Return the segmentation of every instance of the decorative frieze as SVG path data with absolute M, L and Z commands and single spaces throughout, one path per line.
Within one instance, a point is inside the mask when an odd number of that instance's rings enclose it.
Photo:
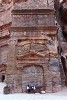
M 55 21 L 54 20 L 55 16 L 53 15 L 41 15 L 43 14 L 39 15 L 34 15 L 28 14 L 30 15 L 13 15 L 13 20 L 14 20 L 12 24 L 12 27 L 29 27 L 27 26 L 31 27 L 35 27 L 35 26 L 37 27 L 42 26 L 40 27 L 46 26 L 44 27 L 49 26 L 53 26 L 54 25 L 55 27 Z M 47 18 L 47 16 L 48 16 L 48 17 Z M 50 21 L 50 19 L 51 19 L 51 20 Z M 17 23 L 18 23 L 18 24 L 17 25 Z

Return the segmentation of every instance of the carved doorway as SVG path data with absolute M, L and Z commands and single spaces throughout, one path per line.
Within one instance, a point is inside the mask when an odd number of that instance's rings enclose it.
M 0 82 L 4 82 L 5 80 L 5 78 L 7 66 L 6 64 L 1 64 L 0 67 Z
M 22 88 L 24 93 L 26 91 L 26 87 L 29 83 L 30 86 L 36 85 L 35 86 L 39 87 L 43 87 L 43 82 L 44 82 L 43 78 L 44 80 L 44 75 L 42 66 L 36 65 L 28 65 L 24 67 L 23 66 L 22 79 Z

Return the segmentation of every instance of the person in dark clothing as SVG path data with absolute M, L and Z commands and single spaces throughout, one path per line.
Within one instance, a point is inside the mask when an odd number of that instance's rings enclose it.
M 34 86 L 36 85 L 32 86 L 33 93 L 35 93 L 36 87 Z
M 30 93 L 30 87 L 31 86 L 27 85 L 27 89 L 26 87 L 28 93 Z

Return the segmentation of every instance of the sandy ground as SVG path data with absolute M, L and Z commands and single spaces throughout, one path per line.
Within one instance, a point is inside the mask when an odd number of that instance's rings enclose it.
M 5 85 L 6 87 L 6 84 L 4 83 L 0 83 L 0 100 L 67 100 L 67 89 L 65 86 L 62 90 L 62 91 L 57 92 L 59 93 L 51 93 L 39 94 L 40 93 L 34 94 L 27 94 L 23 93 L 9 94 L 7 95 L 3 94 L 3 89 Z

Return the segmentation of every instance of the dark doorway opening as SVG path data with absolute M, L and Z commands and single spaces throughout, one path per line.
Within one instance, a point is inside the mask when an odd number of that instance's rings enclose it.
M 5 79 L 5 75 L 2 75 L 1 80 L 3 83 Z
M 63 57 L 61 57 L 61 60 L 63 67 L 65 75 L 66 77 L 66 65 L 65 58 Z
M 63 68 L 65 75 L 65 84 L 67 87 L 67 71 L 65 59 L 62 55 L 61 59 L 61 63 L 62 61 Z

